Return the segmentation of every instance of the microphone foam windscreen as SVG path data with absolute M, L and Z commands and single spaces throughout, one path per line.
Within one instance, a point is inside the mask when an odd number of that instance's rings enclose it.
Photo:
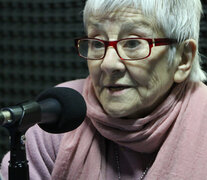
M 86 104 L 81 94 L 73 89 L 64 87 L 55 87 L 44 91 L 37 97 L 37 101 L 39 101 L 51 98 L 55 99 L 60 103 L 61 107 L 61 111 L 58 116 L 57 120 L 52 123 L 48 123 L 38 124 L 42 129 L 50 133 L 62 133 L 70 131 L 75 129 L 82 123 L 85 118 L 86 114 Z

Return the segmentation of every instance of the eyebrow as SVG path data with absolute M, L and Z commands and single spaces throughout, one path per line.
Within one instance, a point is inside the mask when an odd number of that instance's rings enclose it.
M 121 25 L 121 29 L 122 31 L 136 29 L 134 28 L 139 28 L 141 26 L 142 27 L 146 27 L 147 28 L 151 27 L 149 24 L 143 21 L 139 22 L 141 21 L 133 21 L 133 23 L 129 22 L 127 22 Z
M 145 28 L 143 29 L 147 29 L 151 31 L 152 31 L 152 26 L 148 23 L 144 21 L 133 21 L 133 23 L 129 22 L 127 22 L 121 25 L 120 32 L 120 36 L 121 36 L 127 32 L 130 32 L 136 29 L 137 29 L 139 30 Z
M 121 30 L 125 31 L 125 29 L 127 30 L 131 30 L 135 28 L 138 28 L 140 26 L 149 28 L 150 27 L 152 26 L 148 23 L 144 21 L 133 21 L 133 23 L 131 22 L 127 22 L 121 25 Z M 98 29 L 102 29 L 103 28 L 103 24 L 99 22 L 90 22 L 90 25 L 88 26 L 93 26 Z
M 88 26 L 89 27 L 93 27 L 93 31 L 94 29 L 94 28 L 98 30 L 102 30 L 103 29 L 103 25 L 102 24 L 98 22 L 93 22 L 95 23 L 91 22 L 90 22 Z M 88 28 L 86 28 L 87 32 L 88 34 Z
M 139 33 L 143 35 L 148 34 L 150 33 L 146 33 L 146 32 L 150 32 L 148 31 L 145 30 L 151 30 L 150 31 L 151 34 L 153 27 L 152 29 L 152 25 L 144 21 L 135 21 L 135 20 L 132 22 L 126 22 L 121 25 L 120 32 L 118 36 L 118 37 L 122 37 L 124 35 L 129 32 L 134 32 L 132 31 L 136 30 L 141 32 Z M 90 22 L 90 23 L 89 27 L 90 26 L 94 27 L 95 29 L 102 30 L 104 33 L 104 28 L 102 23 L 98 21 L 95 22 Z M 144 32 L 143 29 L 144 28 L 145 31 Z M 141 30 L 142 28 L 142 32 Z
M 89 26 L 87 27 L 91 26 L 96 28 L 97 29 L 101 29 L 99 30 L 103 29 L 103 24 L 99 22 L 90 22 Z

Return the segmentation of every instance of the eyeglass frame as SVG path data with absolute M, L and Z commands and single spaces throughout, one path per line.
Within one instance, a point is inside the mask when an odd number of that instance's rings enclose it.
M 77 38 L 73 41 L 75 41 L 75 46 L 78 52 L 78 54 L 79 56 L 88 60 L 100 60 L 104 58 L 107 52 L 108 47 L 110 46 L 114 48 L 117 54 L 121 60 L 129 61 L 146 59 L 147 58 L 151 55 L 152 47 L 159 46 L 169 45 L 177 43 L 177 41 L 176 39 L 166 38 L 126 38 L 113 41 L 108 41 L 100 39 L 94 38 L 83 37 L 81 38 Z M 117 43 L 123 40 L 129 40 L 132 39 L 137 39 L 146 40 L 148 42 L 149 48 L 149 53 L 146 57 L 137 59 L 125 59 L 121 57 L 118 51 L 117 47 Z M 82 56 L 79 51 L 79 41 L 81 40 L 94 40 L 102 42 L 104 45 L 105 49 L 103 57 L 94 59 L 85 57 L 86 56 Z

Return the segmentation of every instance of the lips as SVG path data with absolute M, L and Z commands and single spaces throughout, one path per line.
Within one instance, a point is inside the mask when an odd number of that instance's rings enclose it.
M 108 85 L 103 87 L 107 88 L 110 92 L 116 92 L 124 90 L 130 88 L 130 86 L 128 85 L 122 85 L 118 84 L 120 85 Z
M 111 91 L 119 91 L 123 90 L 127 88 L 128 88 L 130 87 L 118 86 L 116 87 L 109 87 L 107 88 Z

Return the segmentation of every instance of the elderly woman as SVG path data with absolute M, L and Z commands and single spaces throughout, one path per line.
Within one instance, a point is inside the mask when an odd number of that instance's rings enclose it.
M 201 82 L 205 80 L 205 75 L 199 64 L 198 44 L 201 7 L 200 0 L 87 0 L 84 11 L 84 20 L 87 37 L 75 40 L 80 55 L 87 60 L 90 75 L 86 79 L 63 83 L 59 86 L 71 87 L 82 93 L 87 105 L 87 116 L 81 126 L 75 130 L 64 134 L 54 135 L 45 132 L 37 126 L 32 127 L 27 133 L 27 153 L 30 169 L 30 176 L 32 180 L 44 179 L 63 180 L 113 180 L 117 179 L 128 180 L 201 180 L 207 178 L 207 116 L 205 112 L 207 108 L 207 87 Z M 7 177 L 8 158 L 4 158 L 2 172 L 4 177 Z

